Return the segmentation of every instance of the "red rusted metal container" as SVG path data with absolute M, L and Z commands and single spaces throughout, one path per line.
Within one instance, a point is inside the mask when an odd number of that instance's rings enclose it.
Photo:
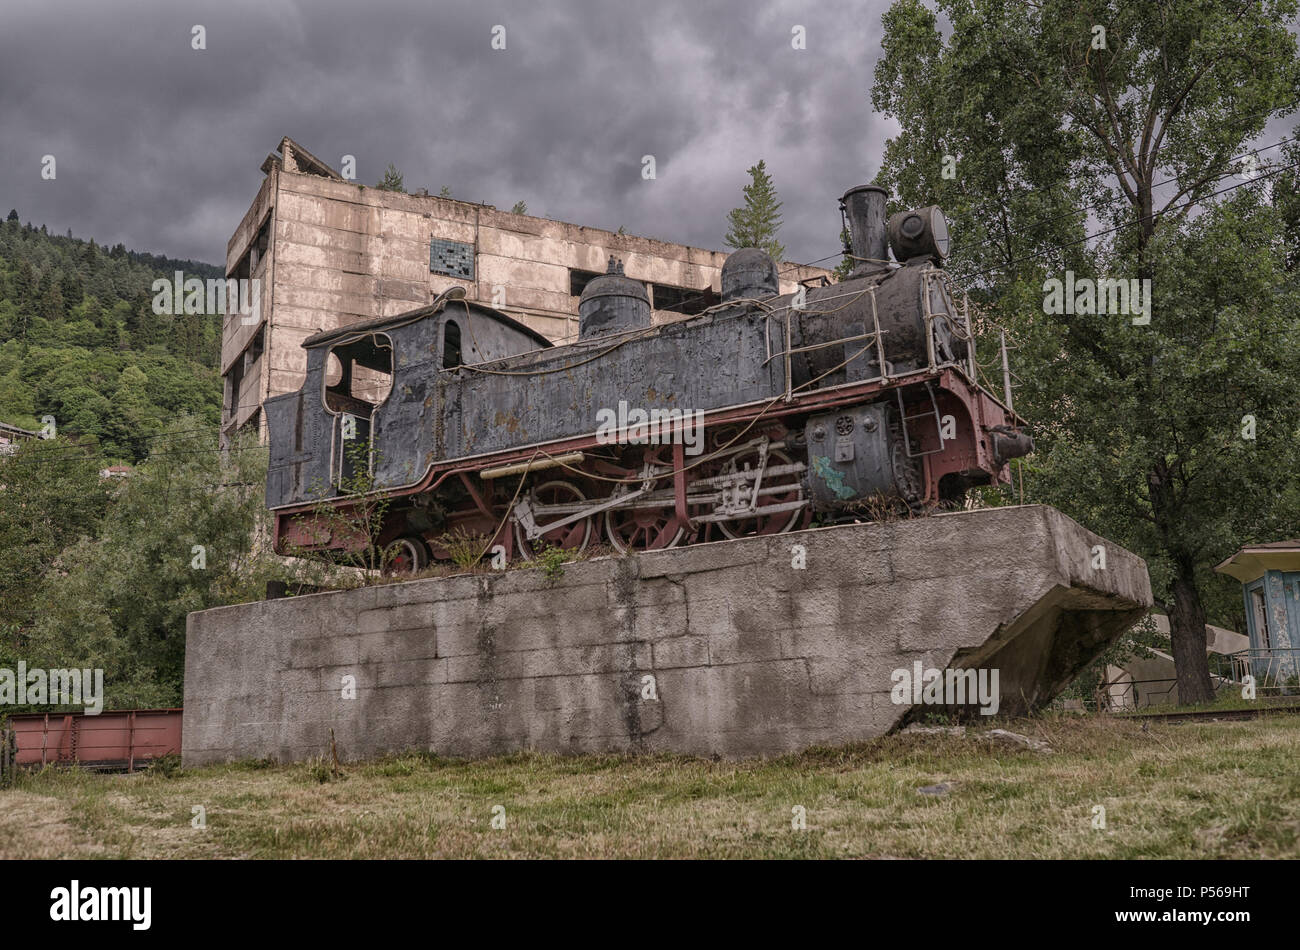
M 7 725 L 14 738 L 13 764 L 17 766 L 59 764 L 108 769 L 121 768 L 133 771 L 138 764 L 181 751 L 182 709 L 177 708 L 121 711 L 105 711 L 96 716 L 83 713 L 41 713 L 12 715 Z

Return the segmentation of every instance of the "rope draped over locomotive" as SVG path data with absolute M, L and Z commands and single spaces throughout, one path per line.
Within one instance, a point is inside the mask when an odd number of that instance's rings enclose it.
M 896 214 L 886 222 L 884 189 L 859 185 L 840 199 L 857 267 L 840 283 L 780 295 L 776 265 L 764 252 L 749 247 L 730 254 L 721 272 L 721 303 L 687 319 L 653 326 L 646 290 L 611 257 L 608 273 L 590 281 L 579 299 L 579 339 L 557 346 L 519 322 L 452 289 L 426 308 L 317 334 L 304 341 L 308 367 L 302 389 L 264 402 L 271 443 L 266 499 L 275 516 L 275 550 L 331 557 L 372 543 L 396 552 L 395 570 L 414 570 L 452 555 L 452 539 L 479 538 L 505 548 L 508 558 L 531 557 L 546 544 L 578 552 L 599 539 L 619 550 L 648 550 L 711 539 L 777 533 L 848 517 L 886 503 L 921 511 L 962 500 L 972 486 L 1009 481 L 1007 462 L 1033 450 L 1020 418 L 977 383 L 969 316 L 960 312 L 942 265 L 948 246 L 946 224 L 937 207 Z M 348 520 L 323 516 L 357 509 L 358 474 L 371 498 L 386 499 L 377 537 L 338 527 Z

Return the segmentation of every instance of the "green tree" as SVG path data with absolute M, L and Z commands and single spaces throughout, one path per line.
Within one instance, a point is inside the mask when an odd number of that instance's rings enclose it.
M 1147 557 L 1157 598 L 1168 604 L 1180 700 L 1203 703 L 1213 696 L 1204 647 L 1207 605 L 1227 610 L 1231 585 L 1212 575 L 1212 565 L 1244 541 L 1293 536 L 1300 521 L 1294 488 L 1300 384 L 1300 300 L 1288 280 L 1284 217 L 1263 195 L 1263 182 L 1243 181 L 1235 156 L 1300 95 L 1300 67 L 1293 32 L 1296 0 L 1168 0 L 1143 5 L 1048 0 L 1030 5 L 988 0 L 940 0 L 936 7 L 951 26 L 941 29 L 934 9 L 917 0 L 898 0 L 884 16 L 884 54 L 877 66 L 872 102 L 905 130 L 888 143 L 879 181 L 909 206 L 940 202 L 950 214 L 957 243 L 952 268 L 970 281 L 984 318 L 1008 329 L 1018 349 L 1016 408 L 1036 423 L 1037 452 L 1026 472 L 1026 491 Z M 1046 281 L 1067 273 L 1151 281 L 1150 322 L 1134 325 L 1129 315 L 1045 312 Z
M 729 228 L 724 240 L 726 246 L 734 248 L 755 247 L 763 250 L 778 263 L 784 258 L 785 248 L 776 239 L 781 223 L 780 210 L 782 206 L 764 161 L 760 160 L 758 164 L 749 168 L 750 184 L 743 187 L 744 205 L 729 212 L 728 216 Z
M 72 545 L 59 554 L 58 571 L 46 571 L 37 599 L 39 609 L 27 643 L 28 655 L 45 666 L 102 666 L 110 706 L 178 705 L 182 697 L 186 617 L 191 611 L 261 599 L 267 580 L 312 581 L 320 578 L 313 567 L 291 567 L 270 553 L 267 516 L 263 504 L 266 452 L 252 436 L 239 438 L 227 454 L 217 450 L 217 429 L 191 417 L 180 417 L 160 436 L 154 454 L 113 486 L 114 495 L 95 535 Z
M 390 162 L 387 168 L 380 180 L 376 185 L 378 189 L 405 193 L 403 177 L 393 164 Z
M 527 214 L 527 203 L 521 200 L 515 203 L 511 209 L 511 213 L 521 215 Z
M 58 286 L 63 300 L 66 307 L 71 308 L 77 306 L 83 301 L 84 289 L 81 278 L 76 269 L 70 266 L 62 270 Z
M 842 228 L 840 235 L 840 241 L 845 250 L 840 263 L 832 270 L 832 274 L 837 282 L 845 280 L 857 264 L 850 252 L 850 235 L 847 228 Z
M 17 453 L 0 456 L 0 570 L 0 643 L 16 649 L 23 646 L 36 618 L 34 599 L 43 576 L 54 567 L 62 550 L 84 536 L 93 537 L 108 503 L 107 488 L 97 476 L 101 463 L 91 453 L 62 437 L 50 440 L 37 439 L 20 442 Z

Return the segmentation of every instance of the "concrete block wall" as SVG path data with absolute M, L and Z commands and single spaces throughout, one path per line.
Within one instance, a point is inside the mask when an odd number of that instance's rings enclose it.
M 566 753 L 657 751 L 726 756 L 771 755 L 877 737 L 898 725 L 911 707 L 890 700 L 893 670 L 956 665 L 1000 667 L 1004 713 L 1044 702 L 1151 605 L 1146 564 L 1048 507 L 1028 506 L 943 515 L 893 523 L 834 527 L 569 564 L 557 580 L 536 569 L 434 579 L 214 609 L 190 614 L 187 641 L 183 754 L 188 765 L 269 756 L 287 762 L 325 753 L 332 727 L 341 757 L 351 760 L 416 748 L 454 756 L 480 756 L 529 749 Z M 1092 570 L 1092 547 L 1107 544 L 1107 568 Z M 792 546 L 803 545 L 806 569 L 793 568 Z M 345 696 L 346 676 L 355 680 L 355 699 Z

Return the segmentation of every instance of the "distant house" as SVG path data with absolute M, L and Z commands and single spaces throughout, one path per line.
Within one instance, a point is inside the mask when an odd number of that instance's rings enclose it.
M 39 437 L 39 433 L 4 423 L 0 421 L 0 455 L 6 455 L 15 453 L 20 442 Z
M 1099 700 L 1103 707 L 1112 710 L 1136 709 L 1162 705 L 1177 705 L 1179 701 L 1175 668 L 1173 656 L 1160 649 L 1150 649 L 1151 657 L 1133 657 L 1119 665 L 1108 665 Z M 1249 649 L 1250 642 L 1247 636 L 1220 627 L 1206 624 L 1206 650 L 1211 658 L 1212 684 L 1216 691 L 1238 681 L 1248 671 L 1241 654 Z M 1168 618 L 1162 614 L 1153 614 L 1157 632 L 1166 636 L 1170 633 Z
M 1250 647 L 1249 656 L 1251 671 L 1262 686 L 1281 687 L 1298 682 L 1300 671 L 1300 538 L 1269 543 L 1246 545 L 1214 569 L 1241 582 Z
M 99 475 L 101 479 L 118 479 L 125 478 L 131 475 L 133 470 L 130 466 L 120 465 L 114 465 L 100 470 Z

